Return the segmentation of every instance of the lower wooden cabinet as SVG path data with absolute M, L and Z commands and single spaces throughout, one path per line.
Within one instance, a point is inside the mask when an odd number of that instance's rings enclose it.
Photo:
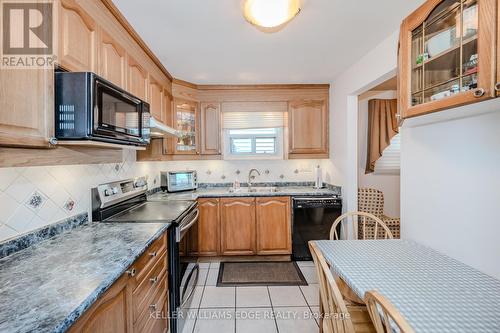
M 96 332 L 119 333 L 139 332 L 156 333 L 165 333 L 168 328 L 168 273 L 166 243 L 166 235 L 163 235 L 151 245 L 141 257 L 135 261 L 125 273 L 95 302 L 69 330 L 70 333 L 92 333 Z
M 198 206 L 200 213 L 197 228 L 192 228 L 188 236 L 188 240 L 189 254 L 201 256 L 216 256 L 220 254 L 220 221 L 219 198 L 204 198 L 198 200 Z
M 247 255 L 291 255 L 291 212 L 290 197 L 251 197 L 249 198 L 202 198 L 198 199 L 200 214 L 197 228 L 193 228 L 187 238 L 187 249 L 189 255 L 198 256 L 224 256 Z
M 291 254 L 291 220 L 290 197 L 274 197 L 268 198 L 262 197 L 256 199 L 256 224 L 257 254 L 264 255 Z
M 221 255 L 252 255 L 256 253 L 255 230 L 255 198 L 224 198 L 220 199 L 221 221 L 221 231 L 220 235 L 221 239 Z

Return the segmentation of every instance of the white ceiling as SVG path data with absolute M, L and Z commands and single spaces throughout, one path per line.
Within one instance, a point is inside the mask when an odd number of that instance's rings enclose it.
M 353 63 L 397 28 L 404 17 L 421 4 L 424 0 L 303 0 L 302 12 L 281 31 L 271 34 L 261 32 L 245 21 L 241 12 L 242 0 L 113 0 L 117 6 L 174 77 L 200 84 L 275 83 L 329 83 L 334 76 Z

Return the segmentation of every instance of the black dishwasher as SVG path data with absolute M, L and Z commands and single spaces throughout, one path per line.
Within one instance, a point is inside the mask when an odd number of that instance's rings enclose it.
M 315 240 L 329 239 L 329 235 L 331 227 L 336 218 L 342 214 L 342 199 L 337 196 L 320 196 L 308 197 L 305 196 L 301 197 L 292 197 L 293 207 L 292 244 L 292 259 L 296 261 L 308 261 L 312 259 L 308 246 L 308 241 Z M 340 223 L 336 230 L 340 233 Z

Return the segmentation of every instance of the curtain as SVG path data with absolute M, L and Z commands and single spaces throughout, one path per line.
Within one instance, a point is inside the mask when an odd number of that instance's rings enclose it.
M 375 163 L 382 155 L 385 148 L 389 146 L 392 138 L 399 132 L 398 123 L 396 116 L 397 110 L 397 100 L 395 99 L 388 100 L 384 99 L 373 99 L 368 101 L 368 132 L 367 153 L 366 174 L 374 172 L 375 167 Z

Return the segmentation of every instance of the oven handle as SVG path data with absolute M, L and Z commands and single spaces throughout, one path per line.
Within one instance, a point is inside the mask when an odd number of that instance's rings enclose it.
M 176 229 L 178 230 L 177 235 L 177 242 L 180 242 L 184 235 L 183 234 L 197 222 L 199 215 L 199 210 L 197 207 L 195 211 L 196 213 L 195 215 L 190 222 L 185 225 L 184 226 L 182 222 L 181 221 L 180 228 Z M 185 218 L 185 219 L 189 218 L 192 214 L 192 213 Z
M 191 289 L 187 297 L 186 296 L 184 300 L 183 298 L 180 308 L 183 308 L 187 302 L 192 296 L 196 289 L 197 283 L 198 285 L 199 273 L 199 266 L 197 263 L 193 271 L 196 271 L 196 277 Z M 188 281 L 187 284 L 188 285 L 189 285 Z M 193 274 L 193 273 L 194 272 L 190 273 Z

